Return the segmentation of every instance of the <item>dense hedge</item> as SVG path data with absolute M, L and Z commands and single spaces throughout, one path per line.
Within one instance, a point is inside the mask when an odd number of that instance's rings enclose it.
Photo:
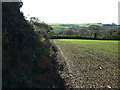
M 63 35 L 55 35 L 57 36 L 52 36 L 51 39 L 84 39 L 97 40 L 120 40 L 120 39 L 116 39 L 112 38 L 114 39 L 108 39 L 100 38 L 96 38 L 84 37 L 78 36 L 72 35 L 74 36 L 69 36 L 65 35 L 67 36 Z
M 52 69 L 52 65 L 51 61 L 53 52 L 50 45 L 49 40 L 42 36 L 46 36 L 44 35 L 39 35 L 42 33 L 36 33 L 32 25 L 27 21 L 25 19 L 23 15 L 24 14 L 20 12 L 20 8 L 22 7 L 23 3 L 21 2 L 6 2 L 2 3 L 2 25 L 3 31 L 2 35 L 3 47 L 2 54 L 3 66 L 2 70 L 3 81 L 2 86 L 3 84 L 3 88 L 10 88 L 23 87 L 21 88 L 28 87 L 44 87 L 41 82 L 41 78 L 36 78 L 39 76 L 44 73 L 48 70 Z M 45 25 L 42 25 L 43 29 L 45 29 L 44 26 Z

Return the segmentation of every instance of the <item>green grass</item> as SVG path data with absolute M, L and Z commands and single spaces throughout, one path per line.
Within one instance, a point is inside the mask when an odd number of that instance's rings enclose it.
M 95 88 L 107 87 L 109 86 L 113 88 L 118 88 L 118 74 L 119 70 L 118 65 L 118 56 L 119 58 L 118 51 L 118 42 L 120 42 L 120 41 L 106 40 L 94 40 L 76 39 L 53 39 L 60 47 L 63 53 L 67 58 L 67 62 L 68 62 L 71 68 L 73 76 L 76 78 L 78 85 L 81 85 L 78 87 L 85 87 L 83 88 L 90 87 L 97 87 Z M 81 79 L 81 83 L 80 80 L 78 78 L 79 76 Z M 99 69 L 100 67 L 102 68 L 101 70 Z
M 75 42 L 75 41 L 80 42 L 78 41 L 82 42 L 80 41 L 84 42 L 86 41 L 93 42 L 113 42 L 117 43 L 120 42 L 120 41 L 116 40 L 94 40 L 82 39 L 52 39 L 55 41 L 62 41 Z

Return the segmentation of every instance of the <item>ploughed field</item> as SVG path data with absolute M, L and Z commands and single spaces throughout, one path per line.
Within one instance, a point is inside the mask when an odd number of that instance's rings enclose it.
M 119 59 L 118 50 L 118 41 L 106 40 L 93 40 L 75 39 L 51 39 L 54 41 L 62 55 L 64 59 L 61 59 L 65 61 L 67 68 L 68 66 L 68 71 L 64 71 L 69 73 L 68 77 L 67 74 L 63 75 L 65 77 L 66 81 L 67 84 L 74 88 L 111 88 L 119 88 L 118 81 L 119 83 L 119 74 L 118 57 Z

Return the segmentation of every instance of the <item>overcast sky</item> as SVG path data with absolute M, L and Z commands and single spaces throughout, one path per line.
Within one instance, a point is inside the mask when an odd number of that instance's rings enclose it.
M 23 2 L 23 8 L 22 6 L 21 11 L 23 11 L 24 15 L 27 16 L 29 15 L 30 17 L 34 16 L 35 17 L 39 17 L 40 19 L 46 23 L 116 23 L 117 25 L 118 21 L 118 1 L 120 1 L 120 0 L 22 0 Z

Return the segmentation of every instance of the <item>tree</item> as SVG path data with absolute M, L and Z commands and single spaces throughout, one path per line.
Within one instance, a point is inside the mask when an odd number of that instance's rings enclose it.
M 41 21 L 40 20 L 39 18 L 35 17 L 31 17 L 30 19 L 30 23 L 39 29 L 37 30 L 40 31 L 43 35 L 44 37 L 48 39 L 50 35 L 50 31 L 53 30 L 50 26 L 45 23 Z
M 97 25 L 90 25 L 88 28 L 91 30 L 101 30 L 101 26 Z
M 65 33 L 63 34 L 68 35 L 74 35 L 74 32 L 71 30 L 67 30 L 63 32 Z

